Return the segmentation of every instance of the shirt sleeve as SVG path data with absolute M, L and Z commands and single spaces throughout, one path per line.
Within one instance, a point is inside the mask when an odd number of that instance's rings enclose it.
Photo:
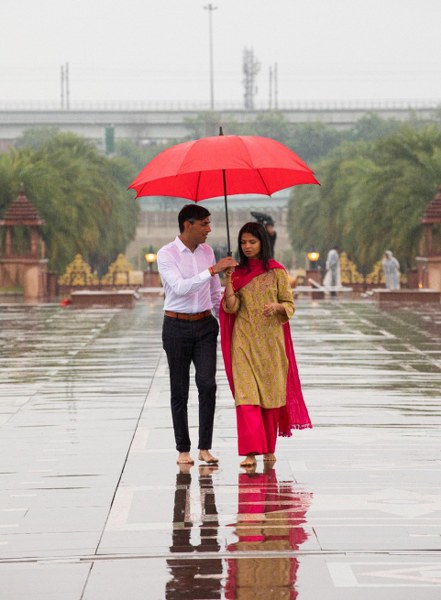
M 180 296 L 184 296 L 190 293 L 195 292 L 212 277 L 208 267 L 193 277 L 184 279 L 177 265 L 174 257 L 167 252 L 159 252 L 157 258 L 158 269 L 162 278 L 176 295 Z M 220 288 L 220 282 L 217 276 L 218 282 Z
M 211 278 L 210 287 L 210 293 L 213 306 L 213 311 L 216 317 L 220 316 L 219 315 L 219 311 L 220 303 L 222 295 L 222 289 L 219 275 L 216 275 Z

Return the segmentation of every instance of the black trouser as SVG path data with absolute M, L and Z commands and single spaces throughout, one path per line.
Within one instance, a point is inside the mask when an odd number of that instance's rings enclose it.
M 200 598 L 221 599 L 223 583 L 221 576 L 223 572 L 223 559 L 212 557 L 208 560 L 201 560 L 199 553 L 208 552 L 219 554 L 221 546 L 218 539 L 219 521 L 215 500 L 213 483 L 211 474 L 201 475 L 199 479 L 199 490 L 201 501 L 201 518 L 199 522 L 199 536 L 197 536 L 192 518 L 193 508 L 190 496 L 191 492 L 191 475 L 186 473 L 178 473 L 176 480 L 175 502 L 173 514 L 172 543 L 167 563 L 171 578 L 166 584 L 164 597 L 168 600 L 180 600 L 194 598 Z M 200 543 L 193 540 L 199 537 Z M 177 552 L 178 558 L 172 558 Z
M 192 361 L 195 367 L 195 378 L 199 400 L 199 449 L 211 449 L 212 440 L 216 393 L 216 366 L 217 338 L 219 330 L 219 326 L 215 317 L 211 315 L 197 321 L 187 321 L 165 316 L 162 333 L 163 347 L 167 355 L 170 375 L 171 401 L 171 408 L 176 445 L 176 449 L 180 452 L 190 452 L 191 443 L 189 434 L 187 406 L 188 402 L 190 378 L 190 366 Z

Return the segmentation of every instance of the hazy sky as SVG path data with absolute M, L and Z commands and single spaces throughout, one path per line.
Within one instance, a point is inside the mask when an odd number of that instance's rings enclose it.
M 255 102 L 267 106 L 269 102 L 269 69 L 277 64 L 279 101 L 374 100 L 441 100 L 441 0 L 218 0 L 210 3 L 218 8 L 212 12 L 214 61 L 214 101 L 242 102 L 244 93 L 242 67 L 244 48 L 252 49 L 261 66 L 256 82 L 258 89 Z M 86 101 L 115 103 L 119 101 L 148 102 L 210 102 L 209 39 L 209 11 L 204 9 L 208 2 L 199 0 L 1 0 L 0 41 L 0 106 L 13 101 L 49 101 L 59 104 L 61 92 L 61 66 L 69 62 L 70 105 Z

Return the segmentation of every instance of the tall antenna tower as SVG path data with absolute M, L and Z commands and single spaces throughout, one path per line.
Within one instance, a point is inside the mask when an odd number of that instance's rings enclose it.
M 63 110 L 65 106 L 65 99 L 64 101 L 65 93 L 65 78 L 64 65 L 61 65 L 60 70 L 60 76 L 61 82 L 60 80 L 61 85 L 60 96 L 60 108 Z
M 69 63 L 66 62 L 63 66 L 62 64 L 60 70 L 61 87 L 60 102 L 61 109 L 64 110 L 64 109 L 69 110 L 70 108 L 70 99 L 69 76 Z
M 243 72 L 244 76 L 243 81 L 245 90 L 244 93 L 244 107 L 248 110 L 254 110 L 254 97 L 256 94 L 258 89 L 255 83 L 256 76 L 260 70 L 260 64 L 256 59 L 254 55 L 253 49 L 245 48 L 243 54 Z
M 269 67 L 269 110 L 275 109 L 276 111 L 278 108 L 278 82 L 277 63 L 274 63 L 274 65 Z

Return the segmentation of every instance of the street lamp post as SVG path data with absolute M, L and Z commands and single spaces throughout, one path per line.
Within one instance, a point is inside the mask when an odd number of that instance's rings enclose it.
M 144 272 L 144 287 L 155 287 L 154 283 L 156 278 L 157 278 L 157 274 L 153 272 L 153 266 L 157 258 L 157 254 L 153 250 L 152 246 L 150 246 L 148 252 L 144 256 L 148 266 L 149 270 Z
M 313 248 L 307 251 L 307 255 L 308 263 L 306 272 L 306 276 L 308 285 L 311 284 L 311 288 L 310 297 L 313 299 L 324 299 L 324 294 L 323 290 L 317 289 L 313 282 L 314 282 L 320 286 L 321 284 L 321 276 L 320 267 L 318 267 L 318 261 L 320 257 L 320 252 L 319 252 Z
M 148 265 L 149 265 L 149 270 L 151 274 L 153 271 L 153 265 L 156 260 L 156 254 L 152 252 L 149 252 L 145 254 L 145 259 Z
M 210 72 L 210 110 L 214 110 L 214 87 L 213 50 L 213 41 L 212 18 L 212 12 L 218 8 L 209 3 L 203 7 L 205 9 L 209 11 L 209 50 Z

